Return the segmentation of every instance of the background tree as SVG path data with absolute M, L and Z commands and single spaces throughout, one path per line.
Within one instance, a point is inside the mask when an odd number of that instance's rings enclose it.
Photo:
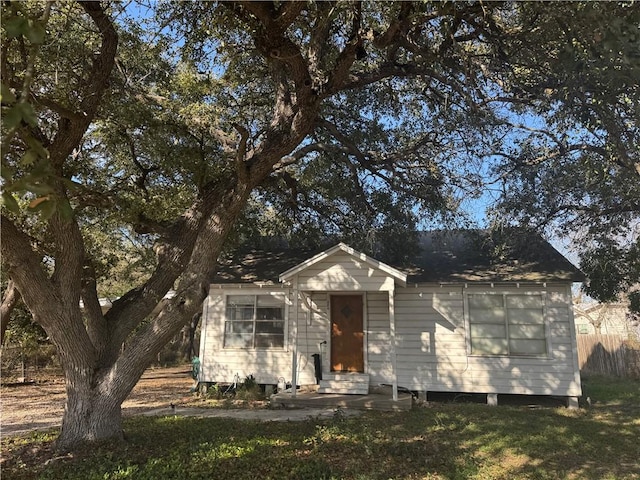
M 2 262 L 33 316 L 58 349 L 66 377 L 67 400 L 58 446 L 62 449 L 122 435 L 120 405 L 162 346 L 199 310 L 217 259 L 229 238 L 242 235 L 239 227 L 304 230 L 304 225 L 314 225 L 318 234 L 337 232 L 373 247 L 372 226 L 391 237 L 404 225 L 448 216 L 467 195 L 480 195 L 488 160 L 515 148 L 513 115 L 526 114 L 539 120 L 548 93 L 535 90 L 536 79 L 563 65 L 523 64 L 527 47 L 541 57 L 556 44 L 555 35 L 539 33 L 540 44 L 526 43 L 531 23 L 546 11 L 545 5 L 483 3 L 241 2 L 160 3 L 147 13 L 142 6 L 88 2 L 51 4 L 3 2 L 3 108 L 13 109 L 22 98 L 34 111 L 3 127 L 12 135 L 3 135 L 4 200 Z M 134 258 L 152 265 L 104 316 L 97 301 L 110 255 L 128 237 L 139 251 Z M 15 28 L 7 19 L 31 27 L 46 17 L 46 37 L 29 38 L 29 28 Z M 518 143 L 541 149 L 538 133 L 519 128 Z M 277 222 L 250 225 L 264 211 L 272 213 Z M 590 23 L 579 6 L 566 5 L 580 22 Z M 26 217 L 23 205 L 43 215 Z M 177 296 L 162 301 L 172 287 Z
M 526 10 L 535 10 L 535 15 L 527 15 L 529 25 L 519 48 L 523 55 L 509 55 L 514 61 L 514 80 L 534 101 L 529 102 L 543 115 L 532 136 L 529 128 L 524 135 L 514 135 L 513 147 L 497 168 L 504 190 L 496 214 L 504 221 L 530 225 L 549 234 L 571 239 L 580 259 L 580 266 L 590 279 L 584 288 L 589 295 L 606 302 L 628 296 L 631 309 L 640 313 L 640 134 L 640 5 L 636 3 L 607 4 L 595 2 L 573 5 L 562 4 L 553 9 L 538 9 L 531 5 L 522 6 Z M 545 42 L 545 49 L 534 48 L 540 42 Z M 519 81 L 522 74 L 528 81 Z

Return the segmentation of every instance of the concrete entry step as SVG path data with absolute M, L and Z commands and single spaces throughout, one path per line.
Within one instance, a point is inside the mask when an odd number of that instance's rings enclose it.
M 351 373 L 333 372 L 331 373 L 323 373 L 323 380 L 332 381 L 342 382 L 343 381 L 364 384 L 369 384 L 369 375 L 360 373 Z
M 334 373 L 324 374 L 319 386 L 318 393 L 323 394 L 340 394 L 361 395 L 365 395 L 369 393 L 369 376 L 368 374 L 332 372 Z
M 348 382 L 325 382 L 327 383 L 322 383 L 318 390 L 318 393 L 323 394 L 328 394 L 332 393 L 339 394 L 364 395 L 369 394 L 369 389 L 367 385 L 363 385 L 355 384 Z

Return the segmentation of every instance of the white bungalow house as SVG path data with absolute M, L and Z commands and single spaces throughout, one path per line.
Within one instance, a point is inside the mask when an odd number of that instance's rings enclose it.
M 314 384 L 321 377 L 319 392 L 363 394 L 378 385 L 390 385 L 395 400 L 399 389 L 420 392 L 459 392 L 487 394 L 488 403 L 497 403 L 499 394 L 549 395 L 566 397 L 570 406 L 575 406 L 581 392 L 572 304 L 571 283 L 584 279 L 581 273 L 540 236 L 518 233 L 498 240 L 485 231 L 418 232 L 415 253 L 401 266 L 362 253 L 341 242 L 318 252 L 281 246 L 240 251 L 223 262 L 204 304 L 200 352 L 201 365 L 199 382 L 229 383 L 252 374 L 260 384 L 289 383 L 296 386 Z
M 620 302 L 612 303 L 599 303 L 595 301 L 585 302 L 574 300 L 574 312 L 577 335 L 586 334 L 619 335 L 625 339 L 634 337 L 634 329 L 633 320 L 628 316 L 629 310 L 629 304 Z

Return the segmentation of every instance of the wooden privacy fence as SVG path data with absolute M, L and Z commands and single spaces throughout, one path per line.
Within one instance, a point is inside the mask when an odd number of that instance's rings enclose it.
M 627 375 L 626 360 L 626 348 L 622 336 L 615 335 L 588 334 L 590 335 L 578 335 L 577 339 L 579 366 L 582 373 L 619 376 L 623 377 Z

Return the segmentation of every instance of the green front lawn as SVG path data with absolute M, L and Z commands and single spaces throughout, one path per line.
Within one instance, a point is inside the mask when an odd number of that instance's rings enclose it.
M 596 379 L 585 380 L 585 396 L 591 396 L 592 407 L 576 411 L 562 408 L 537 408 L 443 403 L 415 409 L 407 413 L 370 412 L 360 417 L 345 418 L 338 413 L 331 421 L 295 423 L 263 423 L 216 419 L 136 417 L 125 421 L 127 442 L 116 445 L 105 445 L 78 453 L 74 457 L 51 458 L 51 433 L 3 440 L 2 478 L 25 479 L 252 479 L 527 479 L 640 479 L 640 381 Z

